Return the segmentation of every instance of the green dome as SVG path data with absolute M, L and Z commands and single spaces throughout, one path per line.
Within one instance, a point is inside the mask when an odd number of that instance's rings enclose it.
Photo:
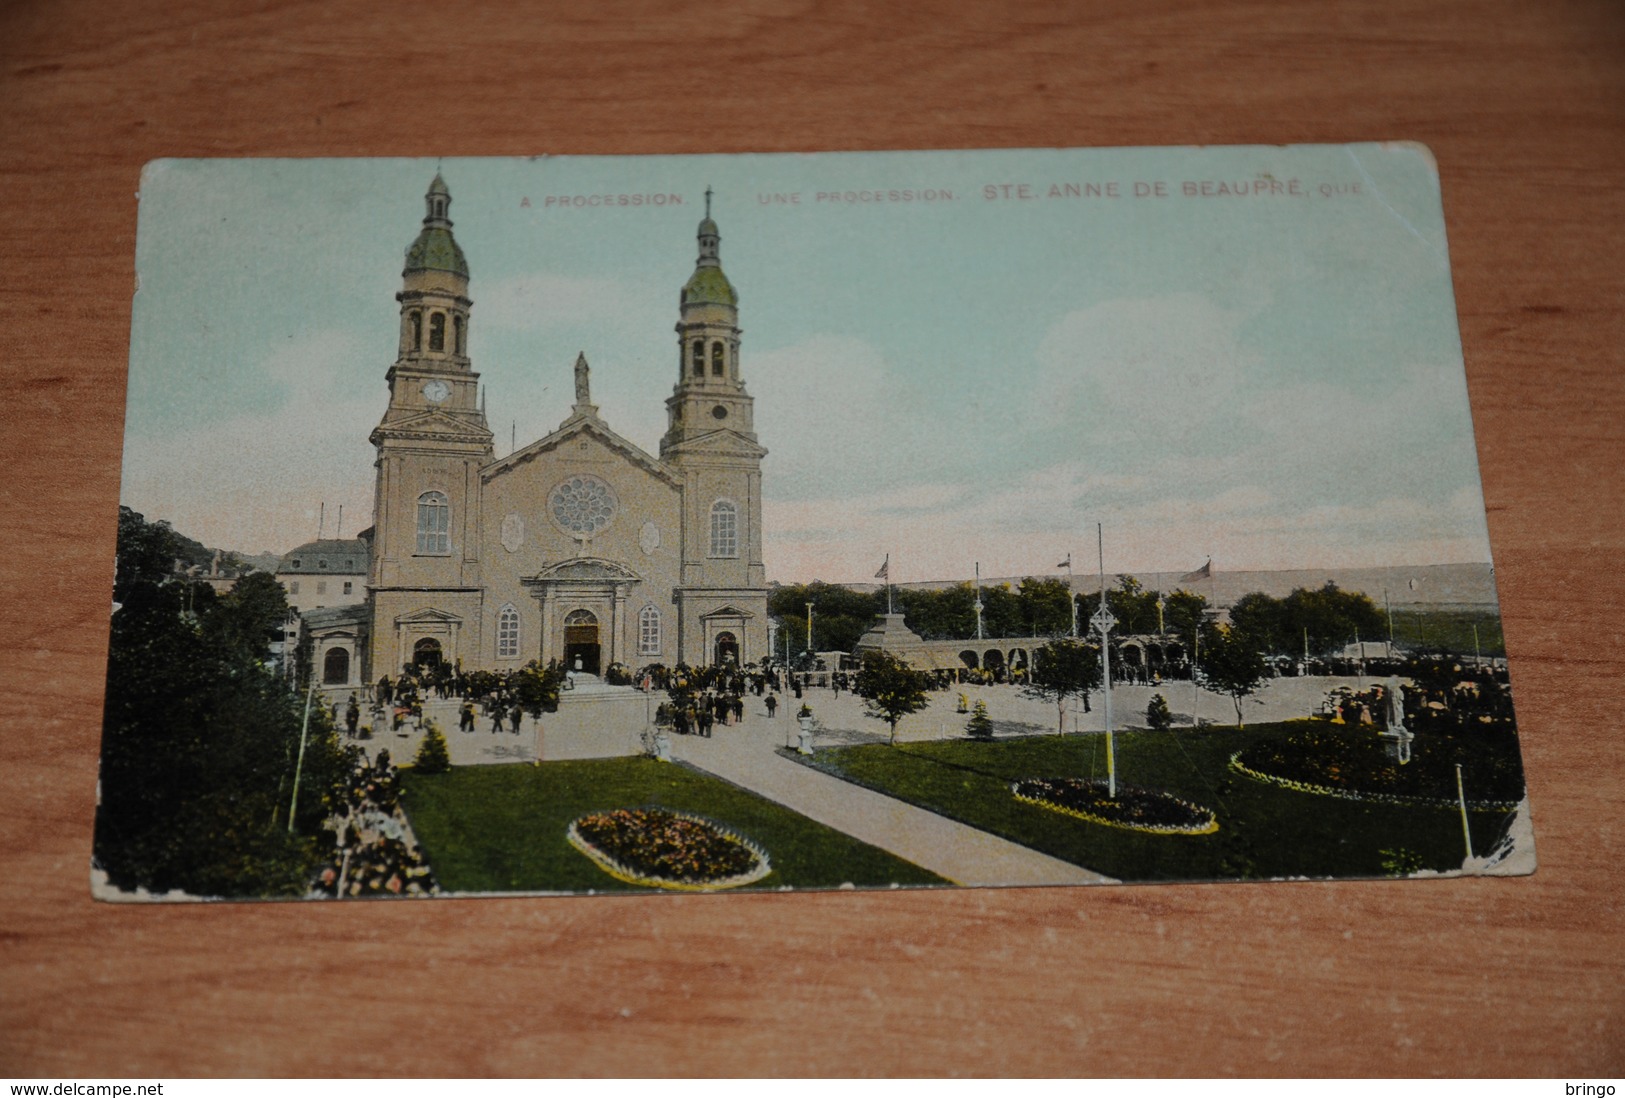
M 710 303 L 737 306 L 738 302 L 737 294 L 719 266 L 702 266 L 697 268 L 684 287 L 681 299 L 683 304 L 699 304 Z
M 467 278 L 470 273 L 463 252 L 448 228 L 426 226 L 406 252 L 406 272 L 421 270 L 438 270 L 451 272 Z

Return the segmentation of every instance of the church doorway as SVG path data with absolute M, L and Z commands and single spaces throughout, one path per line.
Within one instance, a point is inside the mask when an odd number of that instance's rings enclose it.
M 564 622 L 564 643 L 565 669 L 596 675 L 600 674 L 600 659 L 599 626 L 597 617 L 589 610 L 579 609 L 567 615 Z
M 328 650 L 324 658 L 323 685 L 344 685 L 349 683 L 349 652 L 346 648 L 339 647 Z
M 438 640 L 431 638 L 425 638 L 415 643 L 413 651 L 413 665 L 425 671 L 432 671 L 438 667 L 442 661 L 442 647 Z
M 714 650 L 714 664 L 718 666 L 737 666 L 739 662 L 739 647 L 737 639 L 732 632 L 722 632 L 717 635 Z

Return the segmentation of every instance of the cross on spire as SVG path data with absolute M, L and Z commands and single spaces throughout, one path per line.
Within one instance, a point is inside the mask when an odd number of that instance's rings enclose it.
M 711 204 L 712 190 L 709 184 L 705 192 L 704 191 L 706 205 L 705 210 L 705 214 L 706 218 L 710 218 L 711 214 Z

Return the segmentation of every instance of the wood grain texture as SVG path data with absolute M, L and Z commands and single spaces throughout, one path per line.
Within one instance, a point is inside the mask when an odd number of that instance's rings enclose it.
M 109 0 L 15 0 L 0 10 L 0 75 L 8 137 L 0 148 L 0 380 L 6 385 L 0 628 L 0 1073 L 59 1077 L 224 1074 L 1534 1074 L 1580 1078 L 1625 1071 L 1621 680 L 1625 481 L 1625 278 L 1619 258 L 1625 142 L 1625 8 L 1599 2 L 1139 3 L 918 6 L 840 2 L 373 5 L 339 0 L 135 5 Z M 90 902 L 87 875 L 117 494 L 138 172 L 154 156 L 480 155 L 1354 141 L 1389 138 L 1426 141 L 1440 161 L 1468 374 L 1542 865 L 1534 879 L 1465 881 L 359 904 L 115 907 Z

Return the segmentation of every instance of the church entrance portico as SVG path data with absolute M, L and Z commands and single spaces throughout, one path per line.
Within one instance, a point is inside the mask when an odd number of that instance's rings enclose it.
M 540 660 L 545 663 L 557 658 L 566 669 L 598 675 L 611 663 L 629 663 L 628 633 L 631 628 L 627 605 L 634 589 L 642 583 L 641 577 L 619 562 L 598 558 L 578 557 L 547 566 L 535 576 L 520 581 L 540 603 L 542 626 Z

